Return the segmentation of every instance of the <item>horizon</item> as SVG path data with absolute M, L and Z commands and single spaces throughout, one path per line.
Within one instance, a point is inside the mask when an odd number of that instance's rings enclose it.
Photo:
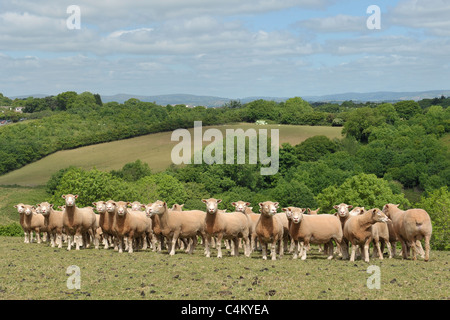
M 66 0 L 56 3 L 46 0 L 37 3 L 25 0 L 20 2 L 4 1 L 0 4 L 0 73 L 0 92 L 9 97 L 23 96 L 33 92 L 48 95 L 69 91 L 98 93 L 102 96 L 125 94 L 137 96 L 157 96 L 177 93 L 238 99 L 250 97 L 302 97 L 375 92 L 421 92 L 449 86 L 450 24 L 450 5 L 441 0 L 350 0 L 346 1 L 326 0 L 282 0 L 274 2 L 261 0 L 204 2 L 196 0 L 149 1 L 109 2 L 92 2 L 80 0 L 74 4 Z

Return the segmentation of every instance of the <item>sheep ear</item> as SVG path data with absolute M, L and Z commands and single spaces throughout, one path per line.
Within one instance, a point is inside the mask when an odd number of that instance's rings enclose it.
M 181 204 L 180 207 L 184 207 L 184 204 Z
M 236 206 L 236 202 L 232 202 L 231 204 L 232 206 Z
M 318 212 L 320 210 L 320 206 L 319 209 L 318 207 L 316 211 Z
M 97 206 L 97 202 L 95 202 L 91 203 L 95 206 Z
M 260 201 L 259 205 L 262 209 L 263 206 L 263 203 L 261 202 Z
M 282 210 L 286 212 L 287 211 L 289 211 L 289 209 L 287 208 L 282 208 Z
M 66 197 L 66 195 L 62 195 L 62 198 L 65 199 Z
M 14 208 L 18 208 L 18 205 L 14 205 Z
M 79 198 L 78 197 L 78 195 L 74 195 L 75 199 Z
M 353 207 L 353 205 L 347 205 L 348 210 L 349 209 L 352 209 Z
M 279 207 L 279 203 L 277 202 L 275 202 L 274 205 L 277 209 Z
M 216 201 L 217 203 L 221 203 L 222 201 L 222 199 L 217 199 Z
M 207 202 L 207 200 L 206 199 L 202 199 L 201 201 L 206 204 Z
M 306 209 L 309 214 L 311 211 L 311 210 L 312 209 L 308 208 Z
M 334 209 L 338 209 L 339 206 L 338 205 L 334 205 L 333 207 Z
M 244 203 L 247 205 L 245 206 L 248 206 L 252 203 L 249 202 Z

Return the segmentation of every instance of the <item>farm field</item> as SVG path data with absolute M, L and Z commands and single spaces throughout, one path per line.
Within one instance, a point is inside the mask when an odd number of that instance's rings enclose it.
M 150 168 L 156 172 L 166 169 L 171 163 L 171 152 L 177 141 L 171 142 L 172 131 L 146 135 L 129 139 L 93 145 L 70 150 L 59 151 L 42 159 L 17 170 L 8 173 L 0 177 L 0 185 L 16 185 L 29 186 L 44 185 L 54 172 L 72 165 L 86 169 L 91 169 L 95 167 L 100 170 L 116 170 L 122 168 L 124 164 L 135 161 L 139 159 L 149 164 Z M 342 128 L 338 127 L 320 126 L 268 125 L 261 126 L 247 123 L 217 126 L 214 127 L 220 129 L 225 137 L 225 129 L 241 129 L 246 130 L 250 128 L 257 129 L 267 129 L 270 137 L 270 129 L 279 129 L 279 138 L 280 145 L 286 142 L 295 145 L 315 135 L 325 135 L 331 139 L 340 138 Z M 193 140 L 193 128 L 189 129 Z M 208 129 L 212 127 L 203 127 L 203 132 Z M 204 142 L 204 147 L 211 142 Z
M 288 253 L 279 261 L 262 261 L 260 252 L 254 252 L 249 259 L 244 256 L 231 257 L 228 250 L 224 249 L 224 256 L 221 260 L 213 256 L 209 259 L 203 256 L 203 246 L 198 246 L 193 255 L 189 255 L 180 250 L 171 258 L 166 251 L 159 253 L 148 251 L 120 254 L 112 250 L 96 249 L 92 248 L 69 252 L 65 249 L 52 248 L 47 244 L 23 244 L 23 237 L 0 237 L 0 300 L 15 299 L 97 300 L 101 299 L 124 300 L 273 300 L 327 300 L 332 299 L 347 300 L 395 300 L 450 299 L 450 252 L 432 250 L 429 262 L 405 260 L 399 258 L 379 260 L 371 258 L 370 265 L 360 260 L 353 262 L 337 259 L 329 261 L 313 245 L 306 261 L 292 260 L 292 255 Z M 68 289 L 66 269 L 72 265 L 80 267 L 81 289 Z M 366 284 L 371 274 L 366 271 L 371 264 L 380 267 L 380 289 L 369 289 Z

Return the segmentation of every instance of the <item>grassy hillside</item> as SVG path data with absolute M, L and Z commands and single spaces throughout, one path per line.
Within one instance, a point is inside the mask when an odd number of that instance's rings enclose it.
M 44 198 L 48 196 L 45 191 L 44 187 L 21 187 L 0 187 L 0 225 L 7 225 L 19 221 L 19 215 L 17 211 L 13 206 L 19 203 L 36 204 L 42 202 Z
M 33 186 L 45 184 L 52 174 L 61 169 L 72 165 L 88 169 L 95 167 L 100 170 L 118 170 L 125 164 L 140 159 L 148 164 L 155 171 L 165 170 L 172 162 L 170 155 L 173 147 L 179 142 L 171 142 L 172 131 L 152 134 L 129 139 L 94 145 L 71 150 L 59 151 L 42 159 L 17 170 L 8 173 L 0 177 L 0 185 L 12 185 Z M 330 138 L 341 138 L 341 127 L 315 126 L 271 125 L 259 126 L 247 123 L 217 126 L 225 136 L 225 129 L 241 129 L 246 130 L 250 128 L 259 129 L 267 129 L 270 136 L 270 129 L 279 129 L 280 143 L 288 142 L 294 145 L 299 143 L 312 136 L 319 135 L 324 135 Z M 193 129 L 189 129 L 190 133 L 193 139 Z M 204 127 L 203 132 L 207 129 L 212 127 Z M 210 143 L 205 142 L 204 146 Z
M 159 253 L 148 251 L 120 254 L 112 250 L 83 249 L 77 252 L 64 249 L 52 248 L 47 244 L 24 244 L 21 237 L 0 237 L 0 300 L 11 299 L 21 299 L 93 300 L 104 299 L 121 300 L 126 299 L 149 300 L 186 300 L 186 305 L 193 300 L 203 299 L 212 300 L 264 300 L 351 299 L 400 300 L 413 299 L 449 299 L 448 264 L 450 253 L 442 251 L 431 251 L 430 262 L 405 260 L 399 258 L 379 260 L 371 259 L 370 264 L 360 260 L 353 262 L 337 259 L 329 260 L 313 246 L 306 261 L 292 260 L 292 254 L 286 253 L 283 259 L 275 261 L 263 261 L 260 252 L 253 252 L 250 258 L 244 257 L 242 249 L 239 257 L 231 257 L 225 248 L 222 260 L 215 257 L 217 251 L 213 248 L 211 259 L 203 256 L 203 246 L 199 245 L 193 255 L 189 255 L 180 250 L 171 258 L 166 251 Z M 81 289 L 68 289 L 66 269 L 72 265 L 79 266 Z M 366 282 L 372 274 L 367 272 L 369 265 L 379 266 L 380 275 L 380 289 L 369 289 Z

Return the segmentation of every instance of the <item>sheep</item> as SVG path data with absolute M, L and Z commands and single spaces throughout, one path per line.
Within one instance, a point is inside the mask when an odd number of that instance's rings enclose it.
M 298 248 L 299 241 L 303 243 L 302 247 L 304 246 L 301 259 L 306 261 L 306 247 L 308 247 L 310 243 L 321 244 L 327 244 L 326 251 L 328 251 L 328 259 L 333 259 L 333 244 L 331 240 L 334 240 L 339 247 L 343 237 L 340 221 L 336 216 L 327 214 L 319 215 L 305 215 L 306 209 L 298 208 L 293 208 L 291 217 L 292 221 L 289 232 L 295 244 L 295 252 L 292 259 L 298 259 Z
M 359 215 L 365 212 L 365 208 L 363 207 L 354 207 L 349 213 L 350 216 L 354 216 Z
M 174 204 L 171 209 L 173 211 L 182 211 L 182 209 L 184 205 L 185 204 Z
M 135 202 L 131 202 L 130 205 L 132 210 L 135 211 L 141 211 L 142 207 L 142 204 L 138 201 L 133 201 Z
M 36 212 L 36 207 L 31 205 L 27 205 L 20 203 L 14 206 L 18 211 L 20 215 L 20 224 L 24 232 L 24 243 L 33 243 L 33 236 L 32 232 L 36 232 L 37 243 L 41 243 L 40 232 L 46 231 L 44 217 L 43 215 Z
M 333 208 L 339 210 L 334 215 L 338 217 L 341 223 L 341 227 L 343 231 L 344 230 L 344 226 L 347 220 L 350 218 L 349 209 L 352 209 L 353 207 L 352 205 L 348 205 L 344 203 L 342 203 L 338 205 L 334 205 Z M 339 254 L 340 255 L 347 257 L 349 256 L 349 242 L 347 238 L 346 238 L 344 233 L 344 238 L 342 242 L 340 247 Z
M 51 247 L 55 247 L 56 244 L 58 244 L 58 248 L 62 248 L 63 240 L 62 235 L 63 237 L 63 231 L 64 227 L 63 222 L 63 211 L 57 211 L 53 209 L 53 204 L 49 204 L 48 202 L 42 202 L 36 206 L 44 217 L 44 223 L 50 237 Z
M 91 207 L 83 208 L 77 207 L 75 203 L 79 195 L 66 194 L 68 195 L 62 195 L 62 198 L 65 199 L 65 207 L 63 213 L 63 222 L 64 228 L 68 236 L 68 245 L 67 250 L 71 251 L 72 241 L 76 243 L 76 250 L 80 250 L 80 243 L 82 243 L 83 234 L 88 233 L 91 238 L 95 240 L 95 231 L 94 229 L 96 221 L 95 213 Z M 98 247 L 98 243 L 95 243 L 97 249 Z M 86 244 L 86 248 L 89 246 Z
M 178 238 L 192 238 L 198 235 L 206 236 L 205 231 L 205 219 L 206 213 L 199 210 L 194 210 L 181 212 L 179 211 L 169 211 L 166 202 L 159 200 L 147 206 L 147 211 L 149 215 L 159 215 L 160 221 L 161 232 L 170 242 L 170 248 L 169 255 L 171 256 L 175 255 L 175 248 Z M 192 254 L 196 245 L 196 241 L 193 241 L 193 243 L 189 250 L 189 254 Z
M 255 228 L 260 216 L 260 215 L 253 212 L 252 210 L 253 208 L 248 206 L 252 203 L 242 201 L 238 201 L 236 202 L 232 202 L 231 205 L 235 207 L 235 212 L 241 212 L 246 214 L 249 219 L 250 225 L 249 223 L 250 241 L 250 250 L 253 251 L 256 247 L 256 243 L 257 237 Z
M 164 242 L 165 238 L 161 231 L 160 216 L 156 214 L 152 214 L 150 210 L 151 207 L 153 203 L 150 203 L 146 205 L 142 205 L 147 216 L 148 217 L 152 220 L 152 230 L 153 234 L 152 241 L 152 251 L 154 251 L 160 252 L 163 248 L 164 250 Z
M 380 222 L 387 222 L 389 219 L 382 211 L 377 208 L 374 208 L 367 211 L 360 215 L 350 217 L 344 226 L 344 237 L 352 243 L 352 250 L 351 254 L 350 261 L 355 261 L 356 247 L 359 246 L 364 249 L 362 252 L 365 262 L 369 262 L 369 256 L 368 252 L 370 243 L 373 239 L 372 227 L 375 223 Z
M 268 243 L 271 242 L 272 246 L 272 260 L 276 260 L 276 245 L 278 244 L 280 259 L 283 255 L 284 251 L 284 246 L 287 245 L 288 235 L 288 220 L 285 213 L 277 213 L 278 204 L 280 203 L 276 202 L 267 201 L 259 203 L 261 215 L 256 226 L 256 232 L 259 240 L 262 246 L 262 256 L 263 260 L 267 260 L 267 251 Z M 285 245 L 280 242 L 283 240 Z
M 216 236 L 218 245 L 217 248 L 218 252 L 217 257 L 222 258 L 221 243 L 222 239 L 232 240 L 234 244 L 234 250 L 230 251 L 232 256 L 239 256 L 239 238 L 244 239 L 245 246 L 244 247 L 244 253 L 246 257 L 250 257 L 250 244 L 249 235 L 250 221 L 247 215 L 246 215 L 241 212 L 233 212 L 227 213 L 218 211 L 218 205 L 222 200 L 220 199 L 210 198 L 208 199 L 202 199 L 202 202 L 206 204 L 207 211 L 205 217 L 205 228 L 207 236 L 206 247 L 206 257 L 210 257 L 210 251 L 209 244 L 212 236 Z
M 315 210 L 312 210 L 309 208 L 306 209 L 307 214 L 312 215 L 318 215 L 318 213 L 320 209 L 320 207 Z
M 389 258 L 393 258 L 392 252 L 390 236 L 391 231 L 390 230 L 390 226 L 393 222 L 389 220 L 385 223 L 380 222 L 374 224 L 372 228 L 373 238 L 373 243 L 374 245 L 372 257 L 374 257 L 378 254 L 379 258 L 383 260 L 383 253 L 385 244 L 388 248 Z M 364 207 L 354 207 L 349 213 L 350 216 L 354 216 L 362 214 L 366 211 Z M 381 247 L 379 246 L 381 241 Z M 395 242 L 394 245 L 395 247 Z
M 376 253 L 378 253 L 379 259 L 383 259 L 383 253 L 385 244 L 388 250 L 389 258 L 393 258 L 390 240 L 388 223 L 392 222 L 388 220 L 386 223 L 380 222 L 375 223 L 372 227 L 373 243 L 374 245 L 372 257 L 376 256 Z M 379 246 L 381 241 L 381 247 Z
M 106 202 L 102 201 L 92 202 L 99 214 L 99 221 L 98 223 L 101 230 L 102 228 L 104 249 L 108 249 L 114 242 L 113 237 L 114 237 L 112 228 L 114 223 L 115 215 L 115 206 L 111 205 L 114 203 L 113 199 Z
M 151 238 L 152 227 L 151 220 L 146 216 L 145 212 L 131 210 L 127 207 L 131 204 L 123 201 L 113 202 L 116 208 L 116 215 L 114 220 L 113 229 L 114 234 L 118 237 L 119 247 L 118 249 L 119 253 L 123 253 L 123 243 L 125 239 L 128 244 L 128 252 L 133 254 L 133 239 L 143 239 L 143 250 L 147 249 L 147 239 Z
M 412 248 L 412 256 L 413 260 L 417 260 L 416 253 L 420 248 L 416 243 L 425 238 L 425 252 L 419 252 L 425 261 L 429 261 L 430 245 L 430 241 L 432 233 L 432 227 L 431 220 L 427 212 L 422 209 L 411 209 L 404 211 L 399 209 L 397 204 L 386 204 L 383 208 L 383 212 L 392 220 L 393 228 L 401 243 L 402 247 L 402 255 L 404 259 L 407 259 L 409 254 L 409 249 Z

